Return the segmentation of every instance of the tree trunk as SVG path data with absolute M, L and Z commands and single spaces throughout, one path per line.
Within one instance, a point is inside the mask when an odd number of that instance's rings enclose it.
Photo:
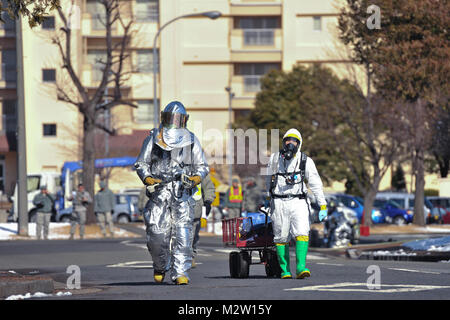
M 424 205 L 424 188 L 425 184 L 424 175 L 424 160 L 425 138 L 426 133 L 424 121 L 426 114 L 424 105 L 420 98 L 413 104 L 414 110 L 414 116 L 415 132 L 413 149 L 414 151 L 414 160 L 413 158 L 415 177 L 415 192 L 414 211 L 413 224 L 421 226 L 425 226 Z
M 413 224 L 424 226 L 425 224 L 424 200 L 424 188 L 425 184 L 424 175 L 424 165 L 423 150 L 419 150 L 416 155 L 416 159 L 415 160 L 416 164 L 415 187 L 415 192 L 414 211 Z
M 372 226 L 372 215 L 373 205 L 378 189 L 378 183 L 376 186 L 372 185 L 366 193 L 364 197 L 364 204 L 363 221 L 363 225 L 366 226 Z
M 83 172 L 82 177 L 85 190 L 91 195 L 92 201 L 94 198 L 95 169 L 95 146 L 94 142 L 95 132 L 95 126 L 93 121 L 89 119 L 89 117 L 85 115 L 84 118 L 84 125 L 83 148 Z M 95 215 L 93 210 L 94 206 L 93 202 L 88 206 L 87 215 L 87 224 L 91 224 L 96 222 Z

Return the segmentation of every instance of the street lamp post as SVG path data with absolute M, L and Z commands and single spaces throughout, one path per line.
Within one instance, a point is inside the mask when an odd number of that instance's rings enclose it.
M 232 183 L 232 171 L 233 157 L 232 159 L 234 146 L 233 140 L 232 125 L 232 100 L 235 95 L 232 91 L 231 87 L 226 87 L 225 89 L 228 93 L 228 112 L 229 122 L 228 120 L 229 138 L 228 158 L 229 166 L 229 184 L 231 187 Z
M 221 12 L 217 11 L 206 11 L 208 12 L 186 14 L 179 16 L 167 22 L 160 28 L 158 30 L 154 38 L 153 45 L 153 91 L 154 113 L 154 124 L 156 129 L 159 125 L 159 116 L 160 112 L 158 103 L 157 102 L 157 82 L 156 78 L 157 70 L 156 71 L 157 65 L 156 61 L 157 63 L 156 45 L 158 37 L 162 30 L 168 25 L 177 20 L 188 17 L 200 16 L 204 16 L 212 19 L 216 19 L 221 16 Z

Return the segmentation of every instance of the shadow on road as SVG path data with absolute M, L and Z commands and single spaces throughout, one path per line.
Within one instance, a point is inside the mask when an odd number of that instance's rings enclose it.
M 122 282 L 118 283 L 107 283 L 102 285 L 107 286 L 158 286 L 171 285 L 173 284 L 162 282 L 164 283 L 146 282 Z

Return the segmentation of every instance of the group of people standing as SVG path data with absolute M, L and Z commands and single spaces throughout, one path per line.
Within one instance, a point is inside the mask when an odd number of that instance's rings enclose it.
M 115 204 L 115 197 L 112 191 L 106 185 L 105 181 L 100 181 L 100 189 L 95 195 L 94 210 L 104 238 L 107 236 L 106 228 L 107 226 L 112 238 L 114 235 L 114 228 L 112 216 Z M 73 205 L 73 211 L 71 215 L 71 223 L 69 240 L 73 240 L 75 235 L 77 224 L 79 227 L 79 233 L 80 239 L 84 239 L 85 231 L 85 227 L 87 219 L 87 206 L 92 203 L 92 198 L 89 193 L 85 190 L 83 184 L 79 184 L 77 189 L 67 200 L 72 201 Z M 47 187 L 44 185 L 40 187 L 41 192 L 34 196 L 33 203 L 36 207 L 37 212 L 36 221 L 36 236 L 38 240 L 42 239 L 48 239 L 50 222 L 54 207 L 55 197 L 48 192 Z

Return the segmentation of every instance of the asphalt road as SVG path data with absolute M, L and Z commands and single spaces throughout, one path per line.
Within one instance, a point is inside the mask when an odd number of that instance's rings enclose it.
M 249 279 L 233 279 L 229 277 L 228 256 L 231 248 L 223 248 L 220 237 L 201 237 L 200 249 L 197 259 L 197 267 L 190 272 L 191 282 L 189 286 L 176 286 L 167 279 L 164 284 L 154 284 L 153 279 L 152 261 L 146 247 L 144 237 L 133 239 L 65 240 L 37 241 L 0 241 L 0 271 L 14 271 L 21 274 L 37 274 L 49 276 L 55 281 L 57 291 L 69 291 L 73 295 L 60 297 L 53 296 L 38 299 L 52 299 L 71 300 L 75 299 L 152 300 L 204 301 L 227 300 L 325 300 L 332 299 L 345 300 L 404 299 L 408 300 L 423 299 L 450 300 L 450 262 L 417 262 L 353 260 L 309 251 L 307 265 L 313 274 L 310 278 L 302 280 L 293 279 L 285 280 L 266 277 L 263 265 L 251 265 Z M 74 265 L 80 268 L 80 289 L 67 289 L 68 285 L 72 287 L 76 284 L 68 267 Z M 291 252 L 291 264 L 294 271 L 295 255 L 292 247 Z M 255 253 L 254 260 L 258 260 Z

